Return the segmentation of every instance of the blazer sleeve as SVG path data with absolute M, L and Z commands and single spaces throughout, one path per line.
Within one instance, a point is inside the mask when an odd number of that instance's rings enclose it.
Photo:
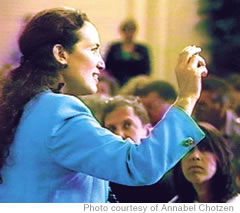
M 64 99 L 53 117 L 57 118 L 46 144 L 51 156 L 56 162 L 64 167 L 74 171 L 81 172 L 99 178 L 126 185 L 149 185 L 156 182 L 170 169 L 194 146 L 203 139 L 204 134 L 193 120 L 185 112 L 180 109 L 173 107 L 168 111 L 166 115 L 154 128 L 149 136 L 141 140 L 141 145 L 135 145 L 128 140 L 124 140 L 120 137 L 101 127 L 99 123 L 95 120 L 90 111 L 82 102 L 75 98 L 70 98 Z

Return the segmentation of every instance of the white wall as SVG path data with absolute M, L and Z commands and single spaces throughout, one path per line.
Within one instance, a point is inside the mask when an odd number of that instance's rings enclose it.
M 43 0 L 39 1 L 33 0 L 0 0 L 0 66 L 5 62 L 11 52 L 16 48 L 17 36 L 21 27 L 22 17 L 26 14 L 31 13 L 35 13 L 43 9 L 60 6 L 68 6 L 78 8 L 87 13 L 91 20 L 96 24 L 101 36 L 103 55 L 107 46 L 111 41 L 119 38 L 118 28 L 121 21 L 127 17 L 135 17 L 139 23 L 139 31 L 137 39 L 148 43 L 151 47 L 153 60 L 153 68 L 152 75 L 157 78 L 164 79 L 176 84 L 174 73 L 174 69 L 179 51 L 185 46 L 191 44 L 201 45 L 203 38 L 194 31 L 194 26 L 200 18 L 197 15 L 197 8 L 198 0 L 112 0 Z

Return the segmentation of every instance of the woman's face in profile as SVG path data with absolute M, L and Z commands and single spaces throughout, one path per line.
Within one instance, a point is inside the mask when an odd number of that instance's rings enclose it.
M 188 154 L 182 159 L 181 164 L 182 171 L 186 179 L 193 184 L 199 184 L 210 181 L 211 179 L 215 174 L 217 170 L 217 158 L 215 154 L 211 152 L 207 151 L 201 151 L 196 147 Z
M 98 79 L 101 70 L 105 68 L 104 62 L 100 54 L 100 42 L 98 33 L 94 25 L 86 21 L 83 26 L 79 31 L 80 40 L 75 44 L 74 51 L 68 55 L 67 59 L 68 69 L 63 73 L 63 77 L 67 88 L 67 92 L 72 94 L 79 95 L 84 95 L 89 94 L 96 93 L 97 89 Z

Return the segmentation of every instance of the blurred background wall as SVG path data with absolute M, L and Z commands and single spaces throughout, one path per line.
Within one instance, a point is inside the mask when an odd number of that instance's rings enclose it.
M 202 37 L 195 31 L 194 27 L 200 19 L 197 14 L 198 6 L 198 0 L 123 0 L 119 1 L 113 0 L 45 0 L 38 1 L 34 0 L 0 0 L 0 66 L 8 61 L 9 57 L 14 53 L 17 47 L 17 38 L 23 24 L 23 20 L 26 15 L 35 13 L 43 9 L 60 6 L 67 6 L 77 8 L 87 13 L 90 18 L 96 25 L 100 33 L 102 44 L 102 53 L 104 54 L 109 43 L 114 40 L 120 38 L 118 28 L 121 21 L 127 17 L 131 17 L 137 20 L 139 27 L 137 40 L 147 43 L 151 49 L 153 70 L 151 75 L 157 78 L 167 80 L 175 85 L 176 81 L 174 73 L 174 69 L 177 59 L 179 51 L 187 45 L 191 44 L 200 45 L 204 42 L 206 38 Z

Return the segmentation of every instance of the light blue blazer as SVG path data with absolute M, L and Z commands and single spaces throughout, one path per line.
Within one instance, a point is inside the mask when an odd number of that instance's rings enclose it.
M 25 106 L 23 115 L 18 126 L 7 163 L 1 171 L 3 182 L 0 186 L 0 202 L 30 203 L 43 202 L 63 202 L 68 203 L 77 202 L 81 203 L 106 202 L 108 197 L 108 181 L 134 186 L 149 185 L 157 181 L 184 156 L 187 152 L 203 138 L 204 134 L 190 117 L 178 108 L 172 107 L 161 122 L 157 124 L 148 138 L 142 140 L 141 145 L 135 145 L 113 134 L 109 130 L 102 128 L 92 115 L 89 109 L 78 99 L 72 96 L 55 94 L 47 90 L 36 96 Z M 195 144 L 191 142 L 193 138 Z

